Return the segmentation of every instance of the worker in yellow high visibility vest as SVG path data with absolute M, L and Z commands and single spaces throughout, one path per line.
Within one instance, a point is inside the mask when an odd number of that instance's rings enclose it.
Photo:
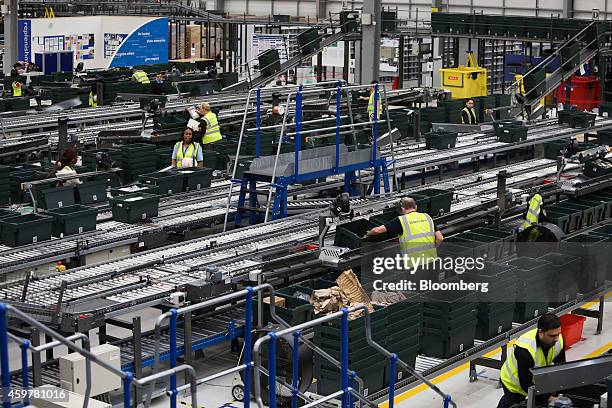
M 378 83 L 379 82 L 375 80 L 371 82 L 371 86 L 368 88 L 369 96 L 361 96 L 360 99 L 365 101 L 368 100 L 368 105 L 367 109 L 369 120 L 372 121 L 374 120 L 374 102 L 375 88 Z M 377 104 L 377 118 L 380 122 L 382 114 L 382 105 L 381 101 L 382 99 L 380 93 L 380 86 L 379 88 L 379 92 Z
M 462 109 L 461 114 L 461 118 L 462 124 L 477 125 L 478 123 L 477 116 L 474 107 L 474 100 L 470 98 L 466 100 L 466 106 Z
M 412 265 L 415 270 L 411 272 L 414 276 L 418 270 L 428 265 L 437 258 L 437 248 L 444 240 L 442 233 L 435 228 L 433 220 L 428 214 L 418 212 L 416 203 L 414 199 L 409 197 L 403 197 L 400 201 L 401 215 L 385 225 L 375 227 L 366 232 L 366 236 L 373 236 L 387 233 L 389 237 L 399 237 L 400 251 L 404 258 L 410 258 L 405 262 L 411 262 L 407 265 Z M 424 276 L 430 280 L 438 280 L 434 273 L 430 273 Z M 421 275 L 415 277 L 415 279 L 420 279 Z
M 180 168 L 193 167 L 203 167 L 203 155 L 201 145 L 197 142 L 193 142 L 193 131 L 189 128 L 185 128 L 182 133 L 182 140 L 175 144 L 172 155 L 172 167 Z
M 545 313 L 538 321 L 537 328 L 530 331 L 520 336 L 517 340 L 512 351 L 508 353 L 506 360 L 501 370 L 501 379 L 504 395 L 499 402 L 498 408 L 509 408 L 523 402 L 528 394 L 528 390 L 533 384 L 533 377 L 530 369 L 562 363 L 566 361 L 563 338 L 561 334 L 561 321 L 555 314 Z M 557 396 L 544 396 L 544 402 L 539 402 L 537 406 L 548 406 L 548 403 L 554 400 Z
M 147 74 L 142 70 L 138 69 L 133 69 L 132 80 L 133 80 L 141 84 L 150 84 L 150 81 Z
M 12 84 L 12 95 L 15 97 L 21 97 L 23 94 L 22 88 L 22 84 L 18 81 L 14 81 Z
M 222 136 L 220 132 L 220 127 L 218 121 L 217 116 L 212 112 L 210 104 L 205 102 L 201 104 L 198 108 L 198 113 L 201 115 L 199 131 L 202 135 L 202 144 L 204 147 L 222 139 Z
M 529 203 L 529 207 L 526 215 L 525 220 L 522 226 L 522 230 L 528 228 L 533 225 L 537 225 L 539 222 L 541 214 L 545 216 L 545 212 L 543 208 L 543 198 L 539 192 L 534 194 Z
M 90 90 L 89 97 L 89 106 L 95 108 L 97 107 L 97 95 L 94 95 L 92 90 L 91 92 Z

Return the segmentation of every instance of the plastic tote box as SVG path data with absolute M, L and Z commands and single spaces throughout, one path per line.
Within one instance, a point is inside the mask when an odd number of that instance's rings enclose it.
M 456 68 L 446 68 L 440 69 L 442 88 L 450 90 L 453 99 L 462 99 L 472 97 L 483 96 L 487 96 L 487 69 L 479 67 L 473 54 L 469 54 L 468 59 L 468 65 L 460 65 Z
M 97 209 L 81 205 L 74 205 L 48 210 L 45 213 L 53 218 L 52 231 L 54 237 L 61 237 L 85 232 L 95 230 L 96 228 Z
M 259 68 L 261 76 L 265 77 L 273 75 L 281 70 L 281 66 L 279 54 L 277 49 L 270 49 L 265 51 L 258 56 Z
M 14 217 L 5 218 L 0 221 L 0 236 L 3 244 L 13 247 L 45 241 L 51 239 L 52 218 L 47 216 L 35 214 L 27 214 Z
M 142 193 L 137 193 L 135 194 L 130 194 L 113 198 L 109 200 L 112 206 L 113 220 L 128 223 L 136 223 L 158 216 L 159 198 L 160 196 Z
M 81 204 L 93 204 L 101 202 L 107 201 L 107 190 L 108 184 L 106 180 L 97 180 L 93 181 L 88 181 L 76 186 L 76 190 L 77 202 Z

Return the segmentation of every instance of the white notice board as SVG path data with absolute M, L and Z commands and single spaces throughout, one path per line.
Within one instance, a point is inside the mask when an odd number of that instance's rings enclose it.
M 267 50 L 272 49 L 278 49 L 280 60 L 281 64 L 287 60 L 287 53 L 289 46 L 289 36 L 285 34 L 268 34 L 252 33 L 251 40 L 251 58 L 256 59 L 258 55 Z

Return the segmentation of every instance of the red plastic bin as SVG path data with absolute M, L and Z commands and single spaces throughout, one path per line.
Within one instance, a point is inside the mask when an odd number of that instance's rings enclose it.
M 584 322 L 587 318 L 582 316 L 571 314 L 565 314 L 560 317 L 562 327 L 561 327 L 565 350 L 569 349 L 573 345 L 580 341 L 582 337 L 583 327 Z

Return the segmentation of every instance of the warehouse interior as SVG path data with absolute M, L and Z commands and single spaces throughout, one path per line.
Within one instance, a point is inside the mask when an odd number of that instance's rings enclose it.
M 607 408 L 612 387 L 612 321 L 607 311 L 612 295 L 612 9 L 607 0 L 99 0 L 4 0 L 1 7 L 0 170 L 0 371 L 2 408 L 320 407 Z

